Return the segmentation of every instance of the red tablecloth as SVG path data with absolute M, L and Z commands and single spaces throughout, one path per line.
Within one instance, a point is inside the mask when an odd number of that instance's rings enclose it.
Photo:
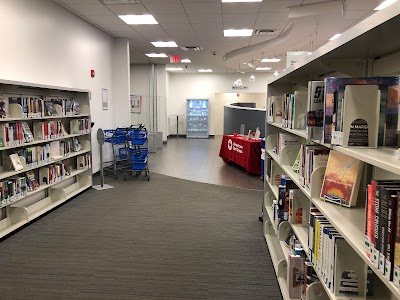
M 222 141 L 219 155 L 226 163 L 233 162 L 245 168 L 247 172 L 252 173 L 257 175 L 261 175 L 261 149 L 260 140 L 248 140 L 242 137 L 235 137 L 232 135 L 224 135 Z

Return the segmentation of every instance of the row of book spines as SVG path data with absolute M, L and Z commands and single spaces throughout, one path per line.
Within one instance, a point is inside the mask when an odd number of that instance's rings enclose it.
M 62 122 L 63 121 L 46 121 L 42 122 L 37 122 L 33 123 L 34 135 L 37 140 L 46 140 L 50 139 L 59 138 L 63 136 L 63 130 L 64 126 Z
M 366 207 L 365 247 L 367 256 L 369 256 L 374 265 L 388 280 L 392 280 L 396 286 L 400 287 L 400 181 L 373 181 L 367 186 Z
M 91 168 L 91 158 L 90 154 L 84 154 L 86 155 L 81 155 L 77 157 L 77 168 L 80 169 L 86 169 Z
M 4 146 L 15 146 L 23 144 L 25 140 L 25 136 L 23 128 L 23 123 L 9 123 L 11 124 L 5 123 L 7 124 L 2 124 L 0 128 L 0 137 L 1 145 Z
M 26 196 L 27 192 L 27 183 L 26 185 L 27 180 L 26 177 L 18 177 L 14 178 L 11 178 L 5 181 L 1 181 L 0 184 L 0 193 L 1 191 L 0 200 L 2 205 L 7 203 L 8 202 L 12 202 L 19 199 L 21 197 Z
M 309 243 L 309 248 L 308 252 L 309 256 L 321 278 L 332 292 L 334 292 L 334 273 L 336 262 L 336 248 L 337 240 L 343 239 L 337 231 L 317 209 L 312 207 L 310 210 Z M 356 292 L 355 291 L 347 291 L 349 292 Z
M 305 188 L 310 189 L 311 179 L 312 172 L 316 169 L 320 167 L 325 167 L 327 164 L 330 150 L 318 145 L 313 145 L 301 144 L 300 151 L 300 158 L 299 177 L 299 181 L 301 186 Z
M 89 133 L 90 131 L 91 126 L 90 122 L 88 118 L 82 118 L 84 119 L 79 119 L 71 121 L 72 125 L 71 128 L 71 132 L 76 133 Z
M 283 148 L 283 147 L 291 145 L 297 145 L 301 144 L 302 140 L 301 137 L 296 136 L 288 133 L 278 133 L 277 135 L 277 139 L 276 152 L 278 156 L 280 155 Z
M 29 97 L 9 97 L 9 104 L 19 104 L 21 107 L 22 118 L 27 118 L 44 117 L 47 115 L 53 115 L 53 112 L 47 109 L 45 103 L 49 102 L 53 105 L 58 105 L 61 107 L 62 115 L 65 116 L 72 116 L 81 112 L 74 110 L 74 105 L 73 105 L 75 101 L 71 98 L 64 98 L 52 99 L 45 101 L 41 98 Z

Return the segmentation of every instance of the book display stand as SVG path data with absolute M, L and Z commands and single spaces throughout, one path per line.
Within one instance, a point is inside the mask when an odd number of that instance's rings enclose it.
M 340 236 L 335 245 L 335 264 L 332 268 L 333 286 L 327 283 L 323 266 L 316 267 L 316 272 L 320 280 L 308 286 L 306 299 L 400 299 L 400 289 L 377 268 L 367 255 L 365 249 L 366 207 L 365 203 L 367 180 L 400 179 L 400 165 L 397 156 L 397 147 L 355 147 L 324 144 L 323 140 L 313 140 L 314 143 L 324 147 L 347 155 L 364 163 L 360 186 L 357 192 L 357 201 L 355 206 L 345 207 L 320 199 L 326 167 L 318 167 L 310 173 L 310 185 L 304 186 L 300 183 L 299 176 L 292 168 L 300 149 L 300 145 L 286 145 L 277 153 L 273 150 L 277 145 L 277 133 L 286 133 L 302 139 L 301 144 L 307 144 L 307 129 L 297 129 L 289 128 L 277 120 L 280 116 L 282 108 L 279 102 L 283 95 L 297 91 L 306 92 L 310 79 L 323 81 L 327 74 L 340 74 L 336 77 L 375 77 L 390 74 L 398 74 L 398 61 L 400 50 L 400 42 L 394 38 L 395 31 L 400 25 L 400 5 L 396 4 L 377 12 L 344 33 L 337 39 L 326 44 L 299 62 L 289 67 L 268 84 L 266 118 L 266 151 L 264 185 L 263 231 L 284 300 L 289 300 L 289 280 L 287 271 L 289 262 L 289 249 L 285 243 L 289 232 L 293 230 L 304 250 L 308 250 L 310 225 L 298 224 L 286 221 L 277 224 L 274 205 L 279 196 L 279 187 L 267 175 L 267 167 L 268 155 L 271 159 L 275 174 L 284 174 L 294 182 L 297 186 L 293 207 L 303 208 L 303 218 L 310 221 L 310 207 L 316 207 L 330 228 Z M 347 283 L 356 281 L 357 294 L 343 293 Z M 373 286 L 373 296 L 369 295 L 371 282 Z M 273 109 L 267 103 L 274 103 Z
M 1 101 L 7 104 L 2 107 L 6 111 L 0 119 L 0 136 L 2 145 L 0 151 L 0 238 L 4 237 L 20 227 L 30 222 L 91 187 L 92 183 L 92 166 L 91 157 L 89 91 L 21 82 L 1 80 L 0 83 Z M 22 169 L 13 167 L 14 162 L 10 165 L 10 155 L 14 158 L 17 153 Z M 73 137 L 80 146 L 80 151 L 74 151 L 71 147 Z

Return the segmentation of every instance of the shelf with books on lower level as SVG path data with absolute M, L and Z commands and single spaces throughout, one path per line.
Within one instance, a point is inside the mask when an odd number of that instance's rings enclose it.
M 88 114 L 83 114 L 79 115 L 63 116 L 52 116 L 38 117 L 22 118 L 24 117 L 8 118 L 0 118 L 0 122 L 8 122 L 21 121 L 38 120 L 42 120 L 53 119 L 51 120 L 58 119 L 81 118 L 90 117 L 90 115 Z
M 0 115 L 6 117 L 0 118 L 1 135 L 7 146 L 0 147 L 0 193 L 4 202 L 0 204 L 0 238 L 3 237 L 91 187 L 92 183 L 90 129 L 90 91 L 45 85 L 3 80 L 0 79 L 0 102 L 1 106 Z M 40 139 L 48 136 L 44 134 L 50 134 L 54 139 Z M 67 133 L 69 128 L 71 134 L 60 136 Z M 30 141 L 23 145 L 22 141 Z M 71 174 L 66 176 L 72 168 Z M 21 140 L 21 145 L 16 143 Z
M 22 226 L 26 224 L 70 199 L 79 193 L 91 187 L 92 183 L 91 173 L 91 169 L 86 169 L 84 170 L 75 170 L 67 177 L 64 180 L 51 185 L 48 185 L 44 188 L 31 193 L 22 199 L 10 204 L 5 208 L 7 211 L 7 217 L 0 221 L 0 239 Z M 36 195 L 43 194 L 48 189 L 49 191 L 48 196 L 35 202 L 26 204 L 25 202 L 31 198 L 35 198 Z
M 0 172 L 0 180 L 6 178 L 15 176 L 19 174 L 24 173 L 28 171 L 36 169 L 62 161 L 69 158 L 81 155 L 87 153 L 91 152 L 90 147 L 89 149 L 85 148 L 83 150 L 75 152 L 73 152 L 67 157 L 61 157 L 57 159 L 51 160 L 50 162 L 42 164 L 32 168 L 28 168 L 17 171 L 12 171 Z M 88 143 L 87 141 L 88 145 L 90 145 L 89 141 Z
M 55 138 L 43 140 L 36 140 L 32 142 L 20 144 L 19 145 L 3 147 L 0 147 L 0 151 L 8 150 L 17 148 L 26 147 L 33 145 L 35 145 L 52 142 L 52 141 L 56 141 L 68 139 L 70 138 L 82 136 L 90 134 L 91 133 L 80 133 L 76 134 L 70 134 L 62 136 L 58 138 Z
M 87 169 L 83 169 L 73 170 L 70 175 L 67 175 L 61 180 L 60 181 L 49 184 L 43 184 L 39 186 L 39 188 L 33 191 L 29 192 L 27 192 L 25 196 L 21 196 L 21 197 L 13 201 L 13 202 L 1 204 L 0 207 L 1 208 L 11 205 L 11 206 L 18 202 L 23 200 L 34 195 L 43 191 L 64 181 L 68 179 L 78 175 L 82 173 L 87 171 L 89 169 L 85 168 Z

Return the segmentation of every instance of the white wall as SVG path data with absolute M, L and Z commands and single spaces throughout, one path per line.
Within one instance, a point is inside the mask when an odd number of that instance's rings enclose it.
M 172 119 L 168 116 L 175 115 L 186 115 L 186 99 L 190 98 L 194 99 L 198 98 L 209 99 L 209 135 L 215 135 L 214 128 L 215 120 L 214 111 L 215 93 L 266 93 L 267 89 L 267 81 L 271 79 L 273 75 L 265 73 L 255 74 L 256 78 L 256 82 L 248 82 L 248 78 L 250 74 L 241 75 L 243 85 L 248 87 L 248 89 L 240 90 L 233 90 L 232 87 L 233 81 L 239 77 L 235 74 L 188 74 L 170 73 L 169 78 L 169 91 L 167 101 L 168 120 Z M 176 128 L 176 125 L 172 126 L 168 126 L 168 134 L 175 134 L 176 132 L 170 132 L 171 128 Z M 224 116 L 216 116 L 222 118 Z
M 142 110 L 141 114 L 131 114 L 131 120 L 132 124 L 145 124 L 146 128 L 150 128 L 150 114 L 152 114 L 152 109 L 150 106 L 149 98 L 150 80 L 150 64 L 131 64 L 131 94 L 134 95 L 142 96 Z M 166 65 L 157 65 L 156 70 L 157 81 L 158 111 L 158 131 L 163 132 L 163 140 L 167 141 L 167 111 L 168 81 L 167 73 L 165 70 Z
M 98 127 L 107 128 L 114 128 L 115 124 L 112 85 L 112 71 L 114 39 L 110 36 L 76 16 L 51 0 L 0 0 L 0 19 L 2 23 L 0 30 L 1 43 L 0 52 L 0 78 L 4 79 L 84 89 L 90 89 L 92 98 L 91 103 L 92 120 L 96 123 L 92 137 L 94 172 L 99 171 L 98 149 L 95 133 Z M 109 89 L 109 109 L 103 111 L 101 104 L 101 88 Z M 96 75 L 94 79 L 90 77 L 90 69 L 95 69 Z

